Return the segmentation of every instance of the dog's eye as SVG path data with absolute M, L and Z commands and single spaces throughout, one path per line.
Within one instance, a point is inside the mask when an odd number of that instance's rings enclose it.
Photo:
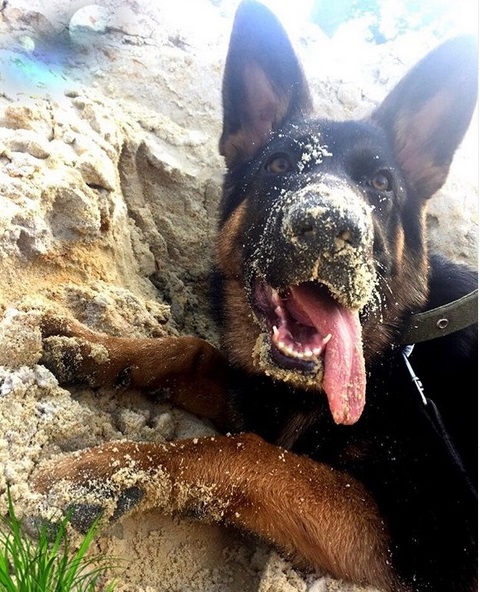
M 270 173 L 279 174 L 284 174 L 292 170 L 292 164 L 288 154 L 280 153 L 270 157 L 265 166 L 265 170 Z
M 387 170 L 377 171 L 370 181 L 370 184 L 372 188 L 378 191 L 384 192 L 392 190 L 392 182 L 390 173 Z

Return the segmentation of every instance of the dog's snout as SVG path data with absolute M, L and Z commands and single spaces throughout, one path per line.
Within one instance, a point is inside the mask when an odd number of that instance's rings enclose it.
M 298 248 L 314 249 L 318 253 L 327 253 L 332 255 L 348 246 L 355 249 L 361 247 L 364 238 L 365 220 L 365 213 L 363 208 L 353 208 L 346 205 L 347 200 L 340 202 L 332 200 L 331 195 L 320 195 L 315 192 L 310 192 L 293 202 L 286 210 L 283 223 L 283 232 L 286 240 Z
M 348 308 L 361 308 L 371 298 L 375 281 L 375 274 L 370 262 L 373 248 L 373 223 L 371 211 L 362 195 L 346 183 L 329 177 L 300 189 L 285 192 L 270 211 L 265 223 L 261 228 L 261 235 L 249 259 L 252 272 L 262 277 L 270 285 L 277 289 L 281 289 L 304 282 L 317 281 L 326 286 L 338 301 Z

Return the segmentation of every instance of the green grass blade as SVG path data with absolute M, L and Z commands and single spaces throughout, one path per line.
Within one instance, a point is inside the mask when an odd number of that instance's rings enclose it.
M 107 571 L 116 568 L 105 556 L 87 556 L 93 541 L 98 532 L 98 518 L 85 535 L 76 549 L 72 549 L 68 536 L 68 526 L 70 519 L 68 515 L 56 525 L 45 522 L 38 524 L 36 541 L 29 538 L 15 513 L 9 489 L 7 489 L 8 511 L 7 517 L 0 517 L 0 592 L 94 592 L 99 581 Z M 113 580 L 105 586 L 105 592 L 113 592 L 116 584 Z

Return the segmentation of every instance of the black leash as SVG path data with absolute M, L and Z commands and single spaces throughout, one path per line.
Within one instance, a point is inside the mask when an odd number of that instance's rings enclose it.
M 409 359 L 414 347 L 413 344 L 441 337 L 470 326 L 478 322 L 478 290 L 474 290 L 468 294 L 454 301 L 433 309 L 412 315 L 409 319 L 408 325 L 399 343 L 404 345 L 402 355 L 411 378 L 420 396 L 421 401 L 420 410 L 436 435 L 447 455 L 471 494 L 477 499 L 477 487 L 472 483 L 459 454 L 446 428 L 435 402 L 425 396 L 423 384 L 414 371 Z
M 413 351 L 414 345 L 406 345 L 402 351 L 402 355 L 408 371 L 415 386 L 420 396 L 421 402 L 420 408 L 428 423 L 440 441 L 447 455 L 471 494 L 477 499 L 477 488 L 472 482 L 465 468 L 462 460 L 446 428 L 436 404 L 429 398 L 425 396 L 423 384 L 416 374 L 410 362 L 409 357 Z

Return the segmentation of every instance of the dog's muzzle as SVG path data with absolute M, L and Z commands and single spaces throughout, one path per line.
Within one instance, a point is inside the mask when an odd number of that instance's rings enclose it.
M 318 282 L 329 289 L 335 299 L 346 308 L 361 309 L 371 298 L 375 282 L 375 273 L 372 263 L 373 239 L 373 224 L 369 208 L 361 196 L 349 185 L 327 177 L 321 182 L 309 185 L 297 191 L 286 192 L 273 207 L 251 260 L 255 275 L 262 277 L 268 284 L 277 289 L 310 281 Z
M 326 393 L 334 420 L 338 423 L 354 423 L 360 417 L 364 404 L 366 383 L 359 312 L 372 298 L 376 276 L 372 267 L 373 225 L 369 208 L 360 195 L 346 184 L 323 181 L 305 187 L 297 191 L 286 192 L 272 210 L 249 262 L 247 280 L 250 287 L 250 301 L 256 318 L 263 330 L 258 340 L 254 357 L 260 369 L 280 380 L 312 390 L 322 390 Z

